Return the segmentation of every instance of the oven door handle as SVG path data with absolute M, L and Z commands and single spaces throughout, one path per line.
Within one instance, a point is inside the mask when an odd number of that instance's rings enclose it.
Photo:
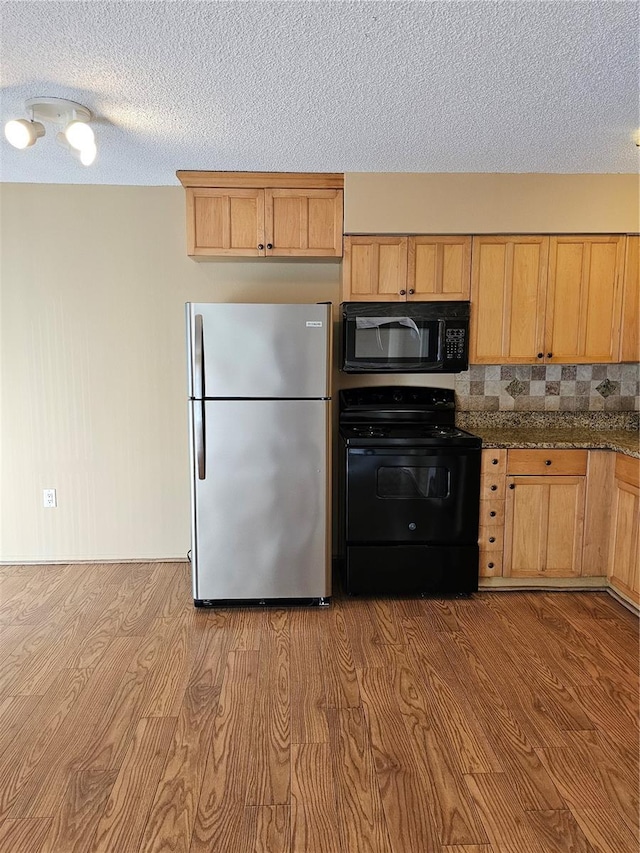
M 446 327 L 446 322 L 441 318 L 438 322 L 438 332 L 437 339 L 438 341 L 436 357 L 438 366 L 441 366 L 444 362 L 445 343 Z

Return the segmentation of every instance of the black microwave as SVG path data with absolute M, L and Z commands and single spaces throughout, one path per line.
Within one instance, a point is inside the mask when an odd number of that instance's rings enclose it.
M 466 301 L 422 302 L 358 302 L 342 303 L 342 371 L 349 373 L 386 373 L 459 372 L 468 369 L 468 352 L 470 303 Z

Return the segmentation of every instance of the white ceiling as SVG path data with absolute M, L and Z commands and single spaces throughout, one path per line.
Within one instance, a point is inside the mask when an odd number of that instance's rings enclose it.
M 15 182 L 172 185 L 177 169 L 282 171 L 389 172 L 637 172 L 639 159 L 633 136 L 639 125 L 640 7 L 638 0 L 615 2 L 593 0 L 422 2 L 299 0 L 295 2 L 197 2 L 190 0 L 127 2 L 26 2 L 1 2 L 2 121 L 25 116 L 24 101 L 35 96 L 66 97 L 86 105 L 95 113 L 99 155 L 93 167 L 83 167 L 55 143 L 55 126 L 32 148 L 19 152 L 1 139 L 0 179 Z

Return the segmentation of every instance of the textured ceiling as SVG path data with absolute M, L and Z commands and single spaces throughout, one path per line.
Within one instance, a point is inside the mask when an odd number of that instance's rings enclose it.
M 3 138 L 0 147 L 2 181 L 66 183 L 176 185 L 176 169 L 362 172 L 636 172 L 639 161 L 633 135 L 639 125 L 640 3 L 567 0 L 496 2 L 328 2 L 199 2 L 1 2 L 2 122 L 25 115 L 24 100 L 37 96 L 66 97 L 88 106 L 95 114 L 99 154 L 94 166 L 85 169 L 54 142 L 55 128 L 28 151 L 15 151 Z

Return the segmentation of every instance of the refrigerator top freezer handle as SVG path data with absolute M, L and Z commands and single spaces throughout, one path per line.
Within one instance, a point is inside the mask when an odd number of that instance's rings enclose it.
M 203 318 L 201 314 L 196 314 L 195 317 L 194 376 L 194 394 L 201 399 L 205 397 L 204 368 L 204 351 L 203 328 Z

